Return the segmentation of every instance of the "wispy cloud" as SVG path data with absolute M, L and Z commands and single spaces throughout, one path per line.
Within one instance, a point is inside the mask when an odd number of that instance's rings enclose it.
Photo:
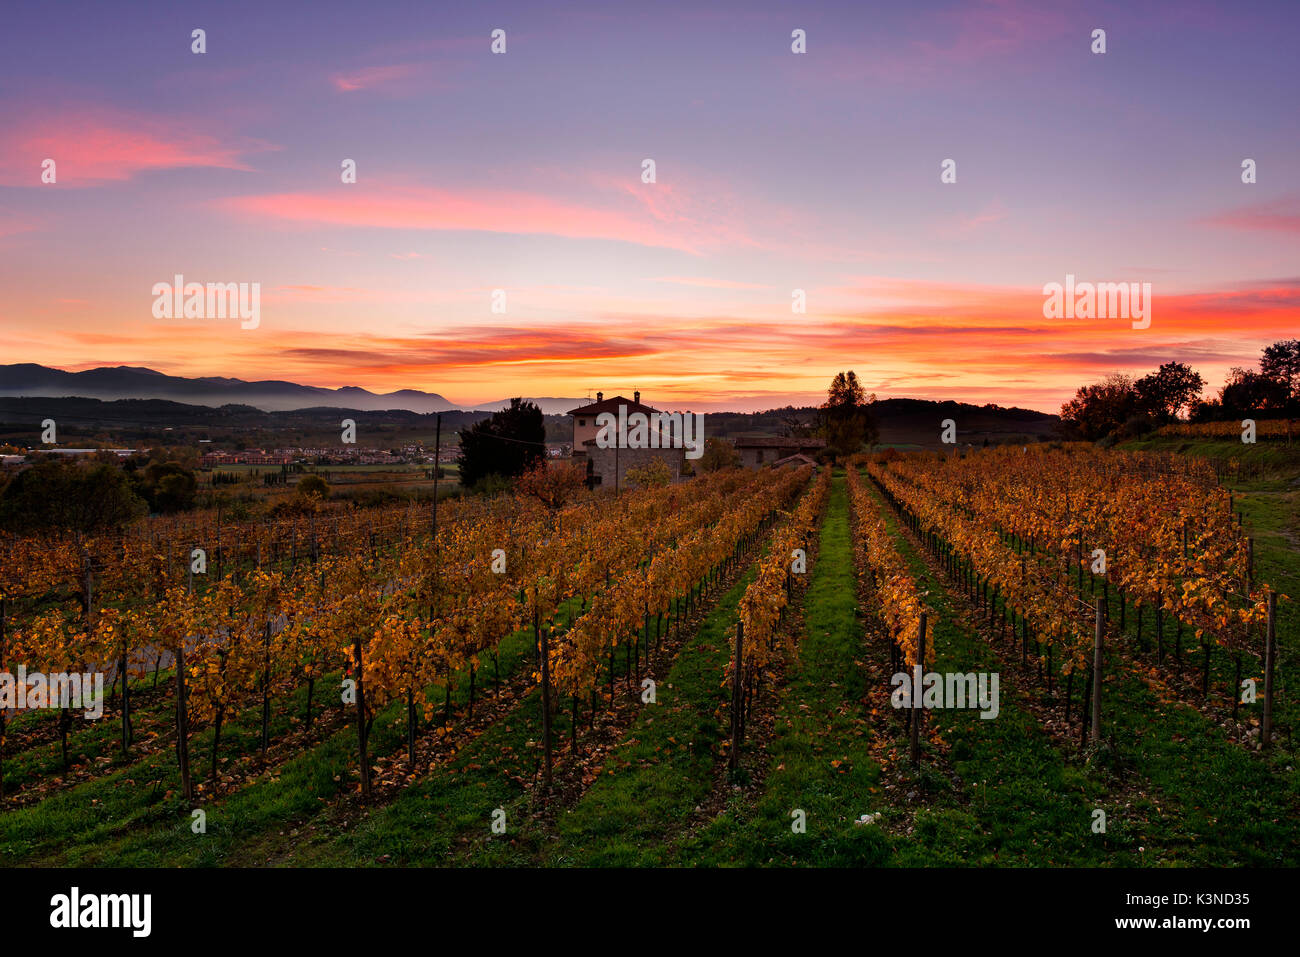
M 84 186 L 110 181 L 123 181 L 147 171 L 195 167 L 249 170 L 246 154 L 278 148 L 268 143 L 242 138 L 234 142 L 219 137 L 184 117 L 177 120 L 139 117 L 120 112 L 85 107 L 65 110 L 42 116 L 20 118 L 0 141 L 0 172 L 4 185 L 41 186 L 41 165 L 46 158 L 56 161 L 57 185 Z
M 678 192 L 672 199 L 636 200 L 619 193 L 594 193 L 588 202 L 533 192 L 474 188 L 457 190 L 413 186 L 254 195 L 214 201 L 217 205 L 252 218 L 304 224 L 410 230 L 469 231 L 610 240 L 695 253 L 730 242 L 745 241 L 742 232 L 730 223 L 703 220 L 692 214 L 690 202 Z
M 1289 195 L 1227 210 L 1202 220 L 1206 224 L 1240 229 L 1269 231 L 1300 234 L 1300 195 Z
M 383 89 L 387 90 L 411 88 L 418 81 L 431 75 L 431 64 L 415 62 L 365 67 L 347 72 L 341 72 L 331 75 L 330 79 L 336 90 L 347 93 L 368 90 Z

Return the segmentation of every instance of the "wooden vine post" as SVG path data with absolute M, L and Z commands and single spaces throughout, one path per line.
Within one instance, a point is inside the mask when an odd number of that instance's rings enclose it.
M 738 767 L 742 732 L 741 725 L 741 712 L 742 698 L 741 675 L 743 648 L 743 622 L 737 622 L 733 652 L 732 696 L 731 707 L 731 751 L 729 757 L 729 767 L 734 772 Z
M 1276 592 L 1271 591 L 1268 596 L 1265 658 L 1264 693 L 1264 704 L 1261 731 L 1261 743 L 1264 748 L 1269 748 L 1271 744 L 1273 708 L 1274 676 L 1276 652 Z
M 0 671 L 6 670 L 5 646 L 5 619 L 7 612 L 5 596 L 0 595 Z M 5 725 L 5 711 L 0 709 L 0 801 L 4 796 L 3 751 Z
M 179 637 L 176 653 L 176 697 L 177 749 L 178 767 L 181 775 L 182 793 L 187 801 L 193 798 L 188 745 L 188 712 L 185 655 L 185 646 L 189 636 L 183 633 Z M 193 575 L 193 566 L 191 562 L 187 578 L 187 595 L 192 598 L 194 590 Z M 181 631 L 188 632 L 188 626 Z
M 920 725 L 922 717 L 922 682 L 915 682 L 912 688 L 911 743 L 911 762 L 914 767 L 919 766 L 920 758 Z M 919 622 L 919 649 L 918 658 L 920 673 L 924 675 L 926 644 L 927 614 L 922 611 Z
M 549 665 L 549 647 L 548 634 L 540 627 L 536 585 L 534 599 L 533 628 L 535 642 L 540 649 L 541 669 L 542 713 L 544 760 L 544 784 L 547 789 L 551 788 L 553 771 L 551 715 L 551 687 Z
M 1102 657 L 1105 610 L 1104 599 L 1098 598 L 1095 603 L 1095 625 L 1092 678 L 1091 727 L 1090 735 L 1092 743 L 1097 743 L 1100 739 L 1101 694 L 1102 686 Z

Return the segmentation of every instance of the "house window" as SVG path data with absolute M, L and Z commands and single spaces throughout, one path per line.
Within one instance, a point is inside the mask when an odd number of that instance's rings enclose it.
M 756 462 L 761 464 L 763 461 L 763 450 L 760 449 L 756 451 Z
M 581 428 L 581 426 L 585 426 L 585 419 L 578 419 L 578 424 Z

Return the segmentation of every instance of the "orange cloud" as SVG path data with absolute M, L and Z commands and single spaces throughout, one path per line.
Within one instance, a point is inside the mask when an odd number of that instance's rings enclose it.
M 1189 362 L 1216 390 L 1230 365 L 1254 366 L 1264 345 L 1294 335 L 1300 280 L 1279 280 L 1155 298 L 1153 327 L 1135 331 L 1125 320 L 1045 320 L 1039 290 L 864 277 L 836 292 L 839 308 L 815 309 L 798 317 L 775 305 L 767 312 L 671 315 L 653 311 L 612 312 L 577 303 L 572 320 L 481 324 L 464 319 L 418 334 L 386 333 L 371 323 L 324 327 L 302 311 L 247 335 L 203 324 L 118 320 L 88 309 L 84 329 L 0 343 L 5 353 L 66 368 L 71 358 L 90 366 L 117 361 L 184 375 L 236 374 L 243 378 L 280 378 L 321 386 L 357 385 L 385 392 L 405 387 L 426 389 L 469 404 L 514 394 L 572 396 L 594 389 L 638 388 L 675 408 L 718 406 L 757 408 L 817 400 L 835 371 L 851 368 L 878 394 L 990 402 L 1054 411 L 1080 386 L 1114 370 L 1144 373 L 1169 360 Z M 355 300 L 357 315 L 369 314 L 370 290 L 304 284 L 276 287 L 270 292 L 310 303 Z M 32 327 L 27 320 L 17 327 L 0 322 L 0 333 Z M 811 304 L 830 294 L 820 289 Z

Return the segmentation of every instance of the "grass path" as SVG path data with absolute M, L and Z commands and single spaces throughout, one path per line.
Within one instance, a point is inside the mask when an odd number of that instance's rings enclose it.
M 852 558 L 847 493 L 843 476 L 835 476 L 822 528 L 818 556 L 804 600 L 805 630 L 778 705 L 764 794 L 752 804 L 742 791 L 709 826 L 681 841 L 672 860 L 690 865 L 797 865 L 868 866 L 884 862 L 889 851 L 880 831 L 852 823 L 861 815 L 874 810 L 878 801 L 871 793 L 879 784 L 879 767 L 869 753 L 869 712 L 863 705 L 867 690 L 861 659 L 863 653 Z M 795 811 L 803 812 L 807 833 L 794 833 Z
M 656 705 L 646 705 L 577 805 L 560 814 L 555 822 L 553 842 L 535 834 L 525 836 L 524 844 L 540 857 L 527 863 L 599 866 L 663 865 L 670 835 L 689 821 L 697 805 L 707 800 L 714 787 L 717 769 L 726 760 L 722 750 L 727 728 L 723 707 L 730 699 L 729 686 L 723 683 L 738 602 L 754 575 L 753 564 L 722 597 L 678 655 L 665 680 L 657 687 Z M 500 863 L 517 863 L 513 855 L 498 855 Z

